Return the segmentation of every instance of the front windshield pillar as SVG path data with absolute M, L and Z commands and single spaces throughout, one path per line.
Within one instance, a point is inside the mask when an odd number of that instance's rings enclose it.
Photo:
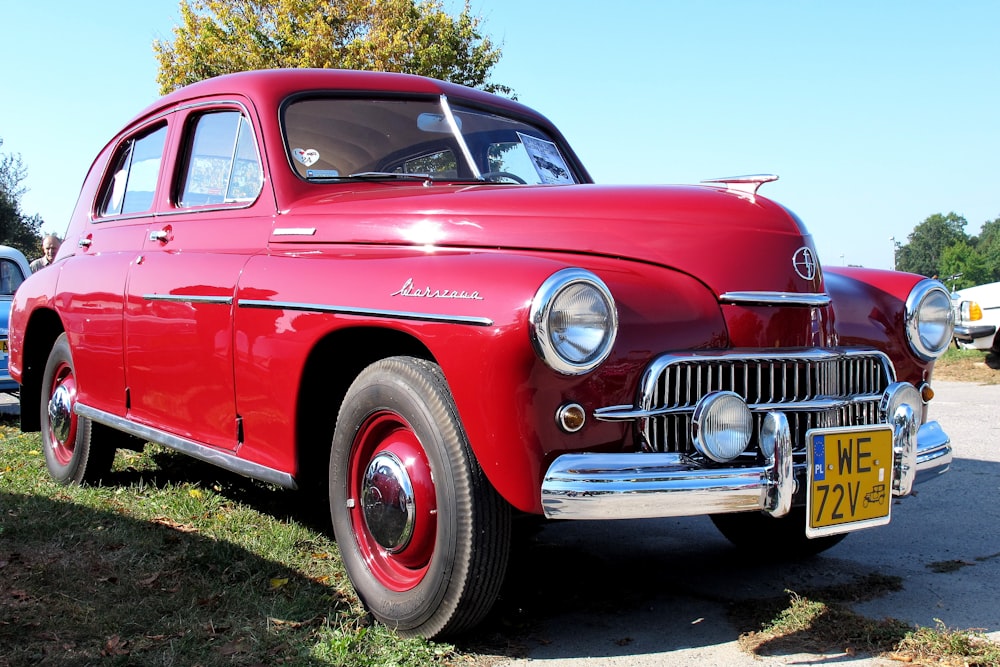
M 450 128 L 470 168 L 474 178 L 477 180 L 483 180 L 482 174 L 477 165 L 467 144 L 456 119 L 451 109 L 446 95 L 441 95 L 440 99 L 442 110 Z

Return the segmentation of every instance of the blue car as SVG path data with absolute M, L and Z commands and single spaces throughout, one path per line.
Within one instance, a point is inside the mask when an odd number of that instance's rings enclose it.
M 6 246 L 0 246 L 0 392 L 14 392 L 19 390 L 19 385 L 11 379 L 8 369 L 8 335 L 9 317 L 12 299 L 15 291 L 30 273 L 29 265 L 24 255 L 17 249 Z

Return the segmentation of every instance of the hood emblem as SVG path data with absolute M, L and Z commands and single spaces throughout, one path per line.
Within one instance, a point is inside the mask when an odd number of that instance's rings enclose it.
M 810 248 L 802 246 L 794 252 L 792 260 L 794 270 L 800 277 L 807 281 L 813 280 L 817 273 L 818 264 L 813 252 Z

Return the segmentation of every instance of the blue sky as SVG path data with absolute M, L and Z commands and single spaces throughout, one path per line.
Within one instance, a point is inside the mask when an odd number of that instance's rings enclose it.
M 811 230 L 823 262 L 888 268 L 893 260 L 890 236 L 902 241 L 930 214 L 955 212 L 968 219 L 967 233 L 977 234 L 983 222 L 1000 217 L 1000 2 L 992 0 L 946 2 L 904 1 L 716 1 L 472 0 L 473 12 L 483 17 L 485 31 L 504 46 L 493 80 L 514 87 L 520 100 L 542 112 L 559 125 L 598 183 L 693 183 L 708 178 L 754 173 L 776 173 L 782 178 L 761 191 L 795 211 Z M 157 97 L 153 39 L 170 39 L 179 15 L 177 0 L 105 0 L 97 11 L 91 2 L 0 2 L 0 135 L 5 153 L 19 153 L 30 170 L 22 210 L 43 216 L 46 231 L 64 231 L 81 182 L 96 152 L 127 120 Z

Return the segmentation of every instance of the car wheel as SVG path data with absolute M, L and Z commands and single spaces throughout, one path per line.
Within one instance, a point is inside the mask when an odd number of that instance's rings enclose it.
M 74 410 L 77 399 L 77 383 L 72 356 L 66 333 L 59 336 L 50 352 L 43 375 L 40 415 L 41 434 L 47 466 L 52 477 L 61 484 L 80 484 L 97 482 L 110 471 L 116 449 L 91 441 L 91 421 L 77 415 Z
M 813 556 L 834 546 L 844 539 L 846 534 L 831 535 L 809 539 L 805 533 L 806 516 L 804 507 L 794 507 L 785 517 L 775 518 L 762 512 L 716 514 L 711 516 L 712 521 L 720 532 L 740 550 L 763 559 L 798 559 Z
M 410 357 L 393 357 L 372 364 L 358 376 L 343 399 L 333 439 L 330 462 L 330 502 L 333 527 L 347 573 L 364 605 L 379 621 L 404 636 L 438 637 L 457 634 L 477 624 L 489 612 L 502 585 L 510 547 L 511 510 L 485 477 L 471 451 L 444 376 L 436 364 Z

